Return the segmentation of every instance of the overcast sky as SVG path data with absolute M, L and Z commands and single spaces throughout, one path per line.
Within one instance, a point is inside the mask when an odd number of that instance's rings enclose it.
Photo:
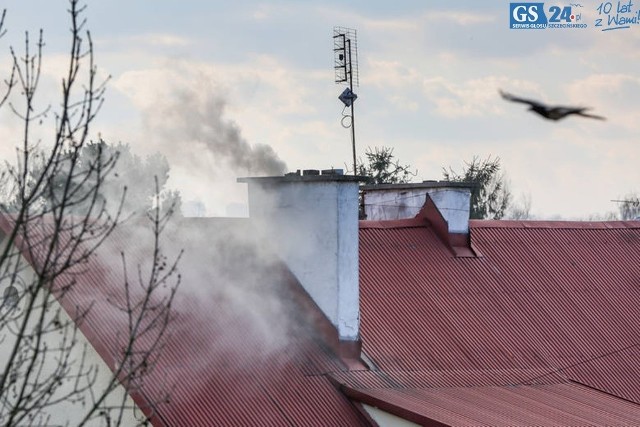
M 218 153 L 222 146 L 207 139 L 228 138 L 245 147 L 270 146 L 290 170 L 329 167 L 343 168 L 351 162 L 350 133 L 340 126 L 342 103 L 336 98 L 344 88 L 334 83 L 332 32 L 334 25 L 357 29 L 360 81 L 355 102 L 358 156 L 369 146 L 391 146 L 398 158 L 419 171 L 416 180 L 441 179 L 443 166 L 458 169 L 475 155 L 500 157 L 515 197 L 530 196 L 534 215 L 546 218 L 582 218 L 618 209 L 611 200 L 640 189 L 640 24 L 609 32 L 595 26 L 600 2 L 588 0 L 572 10 L 588 28 L 509 29 L 510 5 L 507 1 L 246 1 L 90 1 L 85 14 L 95 45 L 97 64 L 104 75 L 111 75 L 106 102 L 93 130 L 109 142 L 128 142 L 137 153 L 163 152 L 172 164 L 171 186 L 182 191 L 184 199 L 204 201 L 209 215 L 225 215 L 230 204 L 244 203 L 245 187 L 234 183 L 236 175 L 247 175 L 246 167 L 227 161 L 232 152 Z M 1 63 L 6 65 L 9 44 L 20 46 L 26 30 L 44 29 L 46 41 L 42 98 L 53 95 L 54 82 L 59 82 L 69 34 L 66 0 L 8 0 L 7 35 L 0 41 Z M 526 106 L 506 102 L 498 96 L 498 89 L 551 103 L 594 107 L 592 112 L 609 118 L 604 122 L 574 116 L 554 123 L 526 111 Z M 0 134 L 6 141 L 15 131 L 6 111 L 0 118 Z M 569 2 L 546 2 L 546 14 L 551 6 L 568 7 Z M 4 141 L 1 154 L 11 153 Z M 635 3 L 628 17 L 638 15 Z M 613 16 L 618 2 L 612 2 Z

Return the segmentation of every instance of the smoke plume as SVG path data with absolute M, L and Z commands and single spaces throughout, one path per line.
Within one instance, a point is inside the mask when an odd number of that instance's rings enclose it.
M 284 162 L 270 146 L 265 144 L 251 144 L 244 139 L 237 124 L 229 119 L 225 118 L 226 100 L 210 85 L 202 80 L 192 85 L 182 85 L 174 88 L 168 96 L 154 102 L 152 107 L 145 109 L 142 117 L 153 138 L 162 140 L 164 148 L 171 148 L 168 158 L 183 157 L 184 150 L 189 152 L 192 163 L 199 163 L 195 157 L 208 157 L 218 166 L 225 167 L 234 172 L 256 175 L 279 175 L 285 172 L 286 166 Z

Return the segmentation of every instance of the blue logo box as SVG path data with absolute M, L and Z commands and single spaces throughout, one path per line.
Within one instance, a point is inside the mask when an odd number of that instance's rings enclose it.
M 543 29 L 547 27 L 548 21 L 544 11 L 544 3 L 510 3 L 510 29 Z

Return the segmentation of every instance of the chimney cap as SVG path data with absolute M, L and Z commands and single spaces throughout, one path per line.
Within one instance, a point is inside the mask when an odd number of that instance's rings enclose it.
M 243 177 L 237 178 L 237 182 L 244 183 L 256 182 L 265 184 L 270 183 L 274 184 L 276 183 L 299 182 L 367 182 L 369 178 L 364 176 L 342 175 L 335 173 L 326 173 L 315 175 L 299 175 L 296 173 L 280 176 L 250 177 Z

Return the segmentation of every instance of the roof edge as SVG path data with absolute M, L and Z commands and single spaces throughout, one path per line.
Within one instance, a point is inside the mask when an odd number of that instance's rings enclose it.
M 533 229 L 640 229 L 640 221 L 575 221 L 561 220 L 557 221 L 549 220 L 470 220 L 469 225 L 471 229 L 490 228 L 510 228 Z
M 362 186 L 362 190 L 392 190 L 415 189 L 451 188 L 473 188 L 477 186 L 472 183 L 465 182 L 443 181 L 428 180 L 420 183 L 407 183 L 385 184 L 370 184 Z
M 416 217 L 412 218 L 392 220 L 359 220 L 359 229 L 383 229 L 406 228 L 414 228 L 425 227 L 425 222 L 419 218 Z
M 388 413 L 399 417 L 408 421 L 413 422 L 426 427 L 448 427 L 448 425 L 426 416 L 406 407 L 375 396 L 365 390 L 359 390 L 341 383 L 336 379 L 331 376 L 328 377 L 340 391 L 346 396 L 351 399 L 361 403 L 376 407 Z

